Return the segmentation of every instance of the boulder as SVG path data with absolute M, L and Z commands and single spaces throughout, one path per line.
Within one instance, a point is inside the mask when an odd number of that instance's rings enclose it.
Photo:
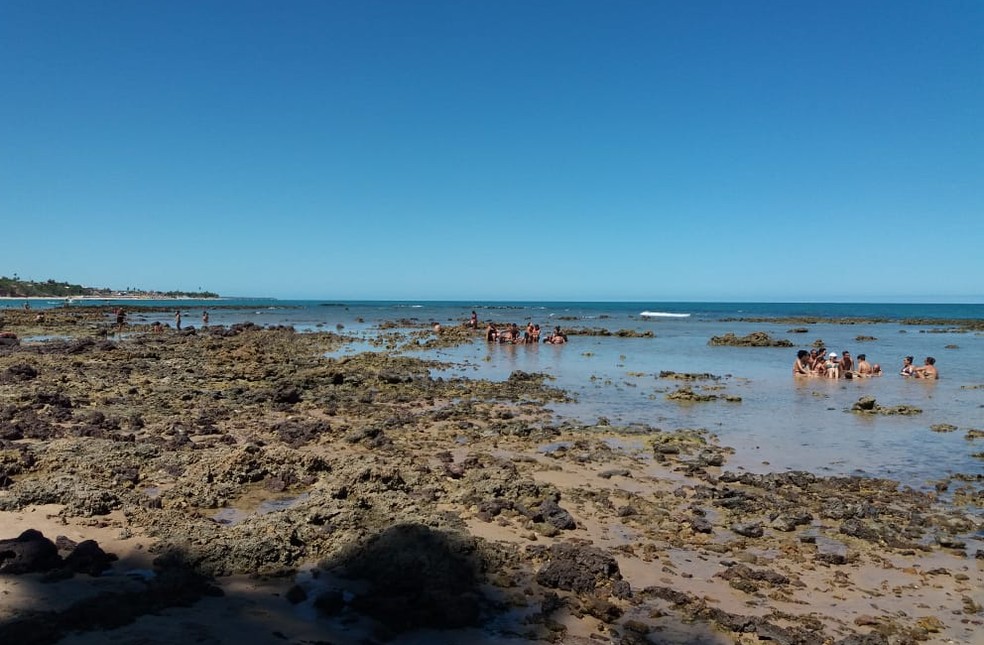
M 55 544 L 39 531 L 33 529 L 29 529 L 12 539 L 0 540 L 0 573 L 7 574 L 20 574 L 34 572 L 44 572 L 61 567 L 63 563 Z

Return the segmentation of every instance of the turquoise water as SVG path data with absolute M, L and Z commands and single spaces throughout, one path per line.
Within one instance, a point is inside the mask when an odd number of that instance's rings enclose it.
M 211 325 L 250 321 L 263 325 L 291 325 L 300 331 L 337 330 L 364 340 L 376 335 L 380 322 L 407 319 L 418 325 L 437 321 L 446 326 L 466 320 L 474 309 L 481 321 L 539 323 L 543 328 L 600 327 L 654 332 L 655 338 L 572 336 L 569 345 L 489 346 L 482 340 L 460 347 L 412 354 L 454 363 L 455 367 L 434 376 L 503 379 L 513 371 L 544 372 L 577 397 L 576 403 L 553 406 L 558 417 L 593 424 L 602 416 L 614 424 L 643 424 L 661 428 L 702 427 L 718 435 L 722 443 L 737 449 L 728 465 L 761 472 L 800 468 L 827 474 L 866 474 L 890 477 L 921 488 L 953 473 L 984 474 L 984 461 L 971 455 L 984 451 L 984 440 L 965 440 L 968 428 L 984 429 L 984 386 L 984 345 L 984 334 L 950 330 L 944 326 L 905 324 L 906 319 L 984 319 L 984 304 L 710 303 L 559 303 L 363 302 L 231 300 L 141 302 L 135 304 L 161 306 L 161 313 L 132 313 L 133 321 L 173 323 L 172 311 L 181 308 L 185 325 L 199 325 L 202 308 L 209 308 Z M 886 370 L 881 378 L 847 381 L 793 380 L 790 369 L 797 349 L 810 347 L 815 339 L 823 339 L 829 351 L 863 353 Z M 656 377 L 662 370 L 711 373 L 725 378 L 711 384 L 743 399 L 739 404 L 721 401 L 683 405 L 665 398 L 679 384 Z M 796 344 L 793 349 L 708 347 L 708 338 L 730 332 L 741 335 L 761 330 Z M 908 404 L 925 410 L 919 416 L 859 416 L 846 411 L 861 395 L 873 395 L 881 405 Z M 942 380 L 927 383 L 897 376 L 904 355 L 936 357 Z M 887 321 L 871 324 L 802 324 L 727 321 L 739 317 L 785 317 L 789 316 L 879 318 Z M 956 432 L 934 433 L 929 427 L 943 422 L 959 427 Z M 690 315 L 686 317 L 644 317 L 642 311 Z M 791 327 L 807 327 L 806 334 L 787 333 Z M 874 341 L 857 341 L 858 336 L 874 336 Z M 34 301 L 32 307 L 45 307 L 45 301 Z M 23 306 L 19 301 L 7 301 L 4 305 Z M 360 342 L 351 351 L 367 349 Z

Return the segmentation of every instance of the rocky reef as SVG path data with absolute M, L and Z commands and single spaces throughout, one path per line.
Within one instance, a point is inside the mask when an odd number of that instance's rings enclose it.
M 432 378 L 432 363 L 383 351 L 331 358 L 349 340 L 334 332 L 305 333 L 248 324 L 158 333 L 134 324 L 123 339 L 113 336 L 108 312 L 54 311 L 46 324 L 61 340 L 0 347 L 0 527 L 0 565 L 0 643 L 54 643 L 70 635 L 108 632 L 127 642 L 220 641 L 240 629 L 257 642 L 386 642 L 420 630 L 439 630 L 435 642 L 473 642 L 492 635 L 506 642 L 620 643 L 699 642 L 890 644 L 971 640 L 981 628 L 979 553 L 968 538 L 982 527 L 974 514 L 942 502 L 938 493 L 905 489 L 890 480 L 793 472 L 760 474 L 727 468 L 730 451 L 705 430 L 557 423 L 548 404 L 568 398 L 542 375 L 516 371 L 501 381 Z M 717 380 L 713 375 L 664 373 L 659 377 L 683 381 L 677 396 L 695 401 L 711 392 L 690 383 Z M 414 342 L 471 342 L 471 333 L 422 330 Z M 20 336 L 30 336 L 32 321 L 5 321 Z M 68 584 L 92 584 L 90 592 L 72 600 Z M 166 610 L 171 617 L 164 636 L 153 615 Z M 60 590 L 62 600 L 35 600 L 46 589 Z M 298 622 L 292 607 L 310 608 L 310 618 Z M 982 500 L 971 489 L 967 507 Z

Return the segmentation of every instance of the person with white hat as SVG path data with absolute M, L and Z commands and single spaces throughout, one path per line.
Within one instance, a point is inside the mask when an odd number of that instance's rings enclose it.
M 824 374 L 827 378 L 836 379 L 840 378 L 840 364 L 838 358 L 838 354 L 835 352 L 830 352 L 824 365 L 825 369 Z

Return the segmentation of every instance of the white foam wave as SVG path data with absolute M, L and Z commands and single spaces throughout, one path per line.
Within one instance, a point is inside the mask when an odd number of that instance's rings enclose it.
M 689 313 L 673 313 L 669 312 L 647 311 L 643 311 L 638 315 L 645 317 L 655 317 L 678 318 L 686 318 L 692 315 Z

